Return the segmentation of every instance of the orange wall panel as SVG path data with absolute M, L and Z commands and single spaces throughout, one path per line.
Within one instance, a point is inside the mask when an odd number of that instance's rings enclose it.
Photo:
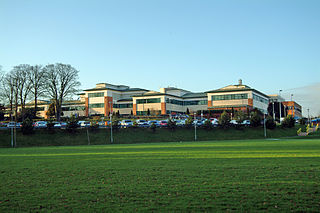
M 89 102 L 88 98 L 85 98 L 85 116 L 88 117 L 89 115 Z
M 166 103 L 162 102 L 161 105 L 161 113 L 162 115 L 166 114 Z

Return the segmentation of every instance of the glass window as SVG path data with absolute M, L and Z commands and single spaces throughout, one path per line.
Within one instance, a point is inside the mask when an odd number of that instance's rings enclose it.
M 231 100 L 246 99 L 248 98 L 248 94 L 246 93 L 242 94 L 235 94 L 219 95 L 213 95 L 212 98 L 213 101 L 226 100 Z
M 104 108 L 104 103 L 97 103 L 95 104 L 89 104 L 89 108 Z
M 104 92 L 100 92 L 98 93 L 89 93 L 88 96 L 89 98 L 98 97 L 104 97 Z
M 136 102 L 138 104 L 153 103 L 161 103 L 161 98 L 152 98 L 150 99 L 137 99 Z

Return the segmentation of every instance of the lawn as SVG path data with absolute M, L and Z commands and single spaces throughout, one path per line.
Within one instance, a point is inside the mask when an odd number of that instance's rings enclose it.
M 128 212 L 137 211 L 190 212 L 206 211 L 210 212 L 223 211 L 247 212 L 260 211 L 277 212 L 298 211 L 320 211 L 320 139 L 256 140 L 237 140 L 197 142 L 107 145 L 54 147 L 20 148 L 13 149 L 7 148 L 0 149 L 0 191 L 0 212 L 40 212 L 66 212 L 119 211 Z

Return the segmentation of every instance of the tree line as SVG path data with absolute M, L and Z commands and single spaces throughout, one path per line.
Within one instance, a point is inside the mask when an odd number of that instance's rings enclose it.
M 22 113 L 26 108 L 26 102 L 34 100 L 34 109 L 33 113 L 35 118 L 38 110 L 38 102 L 39 98 L 46 98 L 52 101 L 55 106 L 55 115 L 57 120 L 60 121 L 62 109 L 62 103 L 64 99 L 73 96 L 79 89 L 80 84 L 79 77 L 79 71 L 75 68 L 68 64 L 56 63 L 55 64 L 41 65 L 36 65 L 22 64 L 15 66 L 8 72 L 4 72 L 0 65 L 0 98 L 2 103 L 9 106 L 10 114 L 11 119 L 14 113 L 15 121 L 17 118 L 19 105 Z

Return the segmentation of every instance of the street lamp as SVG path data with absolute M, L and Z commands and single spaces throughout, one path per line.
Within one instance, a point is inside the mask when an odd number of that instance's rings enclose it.
M 291 94 L 291 103 L 293 99 L 293 94 Z
M 310 124 L 310 119 L 309 112 L 309 108 L 307 109 L 308 113 L 308 124 Z
M 197 124 L 196 119 L 196 114 L 194 111 L 194 121 L 195 135 L 195 142 L 197 140 L 197 136 L 196 127 Z
M 110 108 L 110 142 L 113 143 L 113 139 L 112 124 L 112 113 L 111 106 L 112 102 L 109 102 L 110 106 L 109 104 Z
M 279 121 L 281 124 L 281 104 L 280 95 L 282 91 L 283 90 L 279 90 L 279 99 L 278 97 L 279 101 Z

